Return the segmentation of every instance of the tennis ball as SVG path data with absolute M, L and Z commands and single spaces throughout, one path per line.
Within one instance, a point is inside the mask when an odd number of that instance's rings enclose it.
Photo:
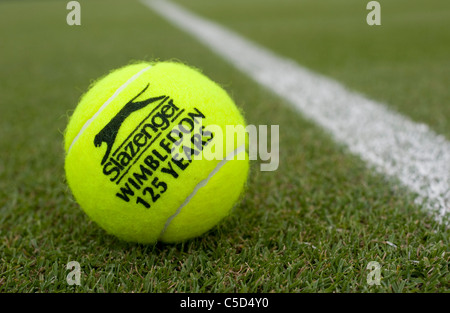
M 244 118 L 226 91 L 197 70 L 177 62 L 140 62 L 117 69 L 95 82 L 83 96 L 70 119 L 65 134 L 65 165 L 66 179 L 75 199 L 88 216 L 106 231 L 126 241 L 142 243 L 169 242 L 178 242 L 201 235 L 212 228 L 221 220 L 228 215 L 244 189 L 249 171 Z

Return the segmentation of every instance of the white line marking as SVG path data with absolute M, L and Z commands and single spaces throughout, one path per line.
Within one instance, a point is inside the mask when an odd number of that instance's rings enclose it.
M 159 238 L 161 238 L 172 221 L 190 201 L 196 194 L 200 188 L 206 186 L 209 181 L 224 165 L 235 157 L 240 153 L 245 151 L 245 144 L 243 144 L 230 153 L 222 160 L 218 163 L 214 169 L 210 172 L 208 176 L 197 184 L 192 192 L 178 208 L 176 212 L 172 216 L 168 218 L 163 229 L 160 234 Z
M 130 78 L 121 86 L 117 89 L 114 93 L 99 109 L 89 120 L 88 119 L 72 142 L 68 150 L 67 154 L 71 151 L 72 147 L 79 138 L 84 132 L 86 129 L 111 102 L 130 84 L 145 72 L 151 68 L 153 66 L 148 66 L 137 73 Z
M 359 156 L 380 172 L 397 179 L 411 190 L 419 195 L 416 202 L 427 208 L 438 210 L 441 217 L 450 211 L 450 143 L 442 136 L 436 134 L 425 125 L 416 123 L 405 117 L 388 109 L 383 105 L 347 89 L 337 82 L 307 70 L 289 59 L 282 58 L 267 50 L 210 21 L 195 15 L 168 1 L 154 0 L 140 0 L 146 5 L 183 30 L 191 34 L 223 58 L 258 82 L 289 102 L 306 117 L 314 121 L 332 134 L 335 140 L 348 146 L 349 150 Z

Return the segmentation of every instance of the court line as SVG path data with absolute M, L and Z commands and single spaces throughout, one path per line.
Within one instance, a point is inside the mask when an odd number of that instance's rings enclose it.
M 305 116 L 328 131 L 337 142 L 345 144 L 351 151 L 383 174 L 396 178 L 405 186 L 418 195 L 416 202 L 428 209 L 437 211 L 439 218 L 450 212 L 450 143 L 444 136 L 434 133 L 427 125 L 414 122 L 408 118 L 390 110 L 384 105 L 348 89 L 336 81 L 313 72 L 286 58 L 281 57 L 217 24 L 190 12 L 173 3 L 163 0 L 141 0 L 141 2 L 184 31 L 188 32 L 209 48 L 260 84 L 286 100 Z

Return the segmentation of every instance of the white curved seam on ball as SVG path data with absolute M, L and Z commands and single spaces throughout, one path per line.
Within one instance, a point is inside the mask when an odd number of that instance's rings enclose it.
M 114 92 L 114 93 L 99 109 L 89 120 L 88 119 L 72 142 L 68 150 L 67 154 L 69 154 L 74 144 L 89 126 L 97 117 L 115 98 L 129 85 L 135 80 L 141 76 L 141 75 L 152 67 L 152 65 L 151 65 L 141 70 L 130 78 Z
M 191 193 L 178 208 L 176 212 L 171 216 L 167 220 L 163 229 L 160 234 L 158 238 L 161 238 L 164 234 L 172 221 L 190 201 L 202 187 L 206 186 L 209 181 L 228 161 L 233 160 L 235 156 L 236 156 L 240 153 L 245 151 L 245 144 L 243 144 L 230 153 L 216 165 L 216 167 L 210 172 L 208 176 L 197 184 L 194 189 Z

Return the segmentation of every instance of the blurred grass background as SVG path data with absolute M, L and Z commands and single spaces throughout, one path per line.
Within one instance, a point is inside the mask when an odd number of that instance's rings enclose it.
M 352 0 L 338 1 L 292 0 L 249 0 L 245 1 L 231 0 L 225 2 L 200 0 L 184 1 L 178 0 L 177 2 L 199 14 L 223 24 L 250 39 L 313 70 L 334 78 L 343 83 L 351 89 L 359 91 L 372 98 L 380 101 L 419 122 L 425 123 L 437 132 L 450 138 L 450 104 L 450 93 L 448 89 L 450 82 L 450 14 L 450 2 L 443 0 L 433 0 L 425 2 L 418 0 L 379 1 L 381 8 L 381 26 L 367 26 L 366 17 L 369 12 L 365 6 L 370 1 Z

